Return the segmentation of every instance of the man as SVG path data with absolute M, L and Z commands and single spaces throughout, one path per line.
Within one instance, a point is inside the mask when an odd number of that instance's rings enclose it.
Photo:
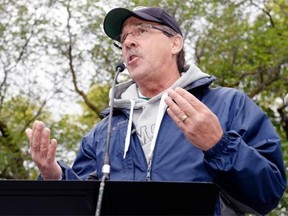
M 122 8 L 113 9 L 106 16 L 104 22 L 104 29 L 106 33 L 122 50 L 123 59 L 131 76 L 132 80 L 116 86 L 115 90 L 114 109 L 110 147 L 111 180 L 185 181 L 189 182 L 198 181 L 213 182 L 220 186 L 229 202 L 221 198 L 215 212 L 221 214 L 250 212 L 264 214 L 269 212 L 276 207 L 286 187 L 286 179 L 279 137 L 265 113 L 249 98 L 243 92 L 228 88 L 213 88 L 209 86 L 216 78 L 205 73 L 194 65 L 186 65 L 184 55 L 182 32 L 177 22 L 161 8 L 153 7 L 147 7 L 132 11 Z M 82 139 L 80 150 L 71 169 L 55 159 L 57 141 L 53 138 L 50 142 L 50 132 L 41 121 L 36 121 L 32 129 L 28 128 L 26 132 L 30 142 L 31 155 L 38 167 L 43 179 L 79 179 L 86 180 L 92 176 L 96 179 L 101 179 L 106 140 L 108 116 L 97 125 Z

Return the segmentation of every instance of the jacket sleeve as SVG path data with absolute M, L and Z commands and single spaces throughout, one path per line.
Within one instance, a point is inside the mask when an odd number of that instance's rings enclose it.
M 225 126 L 222 125 L 225 131 L 223 136 L 219 142 L 212 148 L 204 153 L 204 162 L 207 169 L 213 177 L 216 184 L 226 193 L 230 196 L 253 209 L 260 214 L 267 214 L 277 206 L 286 188 L 286 177 L 285 170 L 281 148 L 281 142 L 272 124 L 265 113 L 248 97 L 243 94 L 236 94 L 232 105 L 235 109 L 230 109 L 229 118 Z
M 63 175 L 62 176 L 62 180 L 98 180 L 98 175 L 97 164 L 96 155 L 95 150 L 96 152 L 96 146 L 92 144 L 97 142 L 96 139 L 93 139 L 94 135 L 94 130 L 91 130 L 87 135 L 83 137 L 80 143 L 80 147 L 75 160 L 74 161 L 71 167 L 60 161 L 57 162 L 60 166 L 62 170 Z

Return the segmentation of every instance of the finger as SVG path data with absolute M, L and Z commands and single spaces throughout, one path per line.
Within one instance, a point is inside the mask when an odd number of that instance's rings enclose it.
M 175 92 L 177 92 L 179 96 L 183 99 L 181 102 L 183 103 L 183 100 L 185 101 L 184 103 L 186 102 L 188 102 L 190 109 L 191 107 L 191 105 L 193 109 L 198 110 L 203 110 L 201 109 L 206 108 L 206 106 L 194 96 L 194 95 L 182 88 L 177 87 L 175 90 Z M 184 107 L 185 108 L 186 108 L 185 103 L 184 105 L 182 104 Z M 186 104 L 187 106 L 187 103 Z
M 32 135 L 32 129 L 31 128 L 27 128 L 25 131 L 27 137 L 29 141 L 29 153 L 31 153 L 31 146 L 32 140 L 31 142 L 32 137 L 31 139 Z
M 32 134 L 32 129 L 31 128 L 27 128 L 25 131 L 26 135 L 28 139 L 30 141 Z M 31 142 L 29 142 L 29 143 L 30 143 Z
M 186 99 L 184 96 L 185 94 L 190 94 L 190 95 L 192 94 L 181 88 L 177 88 L 176 88 L 174 91 L 171 92 L 171 97 L 172 95 L 173 99 L 183 111 L 191 111 L 191 109 L 193 109 L 190 104 L 188 100 L 187 99 L 187 95 L 186 95 Z M 179 90 L 179 89 L 181 90 L 180 93 L 178 92 Z M 178 91 L 175 90 L 177 89 L 178 89 Z M 181 93 L 183 94 L 180 94 Z
M 50 142 L 50 130 L 49 128 L 45 128 L 43 131 L 41 140 L 40 145 L 40 157 L 42 158 L 46 158 L 47 156 L 47 154 Z
M 41 139 L 44 127 L 45 127 L 44 123 L 40 121 L 35 121 L 33 125 L 32 134 L 32 140 L 30 140 L 30 144 L 33 151 L 39 151 Z
M 170 89 L 168 91 L 168 99 L 166 100 L 165 101 L 171 110 L 182 122 L 186 121 L 187 117 L 185 116 L 189 116 L 193 114 L 194 113 L 190 110 L 193 109 L 190 105 L 186 100 L 185 98 L 184 98 L 174 90 Z
M 47 162 L 50 164 L 54 162 L 55 161 L 56 153 L 57 141 L 56 139 L 52 139 L 50 144 L 48 148 L 47 157 Z
M 38 121 L 37 120 L 33 123 L 32 130 L 30 136 L 30 140 L 29 138 L 30 143 L 30 147 L 31 151 L 34 151 L 34 149 L 37 149 L 37 145 L 35 137 L 35 135 L 37 128 Z
M 181 124 L 183 124 L 180 119 L 171 109 L 172 108 L 168 108 L 167 111 L 167 112 L 171 118 L 175 123 L 176 125 L 177 123 L 178 127 L 181 127 Z
M 187 114 L 183 112 L 179 106 L 175 101 L 175 100 L 172 99 L 172 97 L 175 98 L 175 97 L 169 95 L 169 96 L 165 98 L 165 102 L 169 108 L 168 107 L 167 111 L 170 115 L 171 117 L 175 117 L 174 116 L 178 118 L 179 119 L 181 119 L 182 115 L 183 116 Z
M 188 119 L 190 120 L 186 114 L 182 111 L 181 110 L 178 106 L 171 98 L 167 97 L 167 98 L 166 102 L 169 107 L 167 108 L 167 112 L 171 118 L 175 123 L 178 127 L 184 131 L 186 126 L 185 124 L 188 120 Z

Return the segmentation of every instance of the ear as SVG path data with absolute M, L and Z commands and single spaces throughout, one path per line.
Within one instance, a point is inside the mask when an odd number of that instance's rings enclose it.
M 172 37 L 171 38 L 172 42 L 171 46 L 172 44 L 171 50 L 172 54 L 178 54 L 181 50 L 183 46 L 183 37 L 179 34 L 176 35 Z

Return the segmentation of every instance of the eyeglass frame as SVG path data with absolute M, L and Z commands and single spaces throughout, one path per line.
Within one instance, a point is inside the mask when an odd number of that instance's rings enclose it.
M 147 23 L 141 23 L 136 25 L 136 26 L 145 25 L 151 29 L 155 29 L 160 31 L 164 33 L 167 37 L 171 37 L 176 35 L 179 33 L 177 33 L 172 29 L 168 26 L 164 25 L 159 25 L 159 28 L 158 26 Z M 126 39 L 129 34 L 131 34 L 135 37 L 133 34 L 133 31 L 130 32 L 125 35 L 125 37 L 123 41 L 121 38 L 122 33 L 113 40 L 113 45 L 117 48 L 121 50 L 122 50 L 122 45 Z M 119 39 L 120 37 L 120 41 Z

